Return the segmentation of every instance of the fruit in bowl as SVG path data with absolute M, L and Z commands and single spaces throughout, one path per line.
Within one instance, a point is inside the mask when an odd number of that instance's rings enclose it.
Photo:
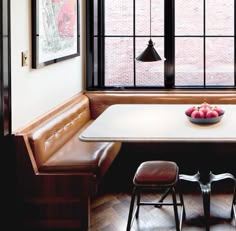
M 206 102 L 205 102 L 197 106 L 192 106 L 186 109 L 185 113 L 191 122 L 198 123 L 212 123 L 219 122 L 221 119 L 224 113 L 224 110 L 221 108 L 217 106 L 213 106 Z

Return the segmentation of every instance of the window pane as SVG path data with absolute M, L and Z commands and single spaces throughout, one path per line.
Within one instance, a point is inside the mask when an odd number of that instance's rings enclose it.
M 150 0 L 136 0 L 136 26 L 135 30 L 136 35 L 150 35 Z M 151 34 L 154 35 L 164 35 L 164 0 L 159 0 L 157 1 L 152 1 L 151 16 Z
M 204 82 L 202 81 L 204 80 L 203 73 L 203 39 L 201 38 L 176 38 L 175 40 L 176 52 L 176 58 L 175 65 L 176 63 L 175 72 L 175 85 L 178 86 L 197 85 L 201 85 L 202 86 Z
M 105 86 L 133 86 L 134 82 L 133 81 L 133 72 L 134 68 L 133 63 L 133 38 L 106 38 L 105 41 Z
M 206 34 L 209 35 L 233 35 L 234 33 L 234 0 L 208 0 L 206 5 Z
M 234 83 L 234 49 L 232 49 L 234 46 L 234 39 L 232 38 L 207 38 L 206 41 L 206 84 L 209 85 L 233 85 Z
M 105 2 L 104 0 L 105 6 L 105 34 L 108 35 L 132 35 L 133 33 L 133 1 L 129 0 L 121 0 L 117 1 L 111 0 L 106 0 Z
M 176 8 L 175 9 L 175 21 L 176 19 L 175 25 L 175 29 L 176 35 L 202 35 L 203 33 L 203 0 L 176 0 L 175 3 Z
M 93 52 L 94 56 L 94 60 L 93 58 L 94 64 L 94 68 L 93 72 L 94 76 L 94 82 L 93 80 L 95 87 L 98 83 L 98 39 L 96 36 L 94 39 L 94 54 Z
M 144 62 L 136 61 L 136 85 L 139 86 L 164 86 L 164 58 L 163 60 L 164 54 L 163 47 L 164 47 L 163 43 L 163 38 L 158 38 L 154 37 L 156 38 L 152 38 L 154 45 L 155 49 L 162 59 L 161 61 L 153 62 Z M 136 52 L 136 56 L 138 56 L 146 49 L 148 42 L 149 38 L 136 38 L 136 45 L 137 49 Z
M 94 13 L 93 20 L 94 26 L 93 27 L 94 35 L 98 35 L 98 11 L 97 13 L 98 9 L 97 4 L 97 0 L 94 0 L 94 8 L 93 15 Z

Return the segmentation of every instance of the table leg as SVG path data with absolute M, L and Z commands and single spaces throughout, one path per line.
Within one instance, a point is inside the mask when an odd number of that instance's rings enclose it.
M 211 173 L 210 178 L 210 182 L 211 182 L 227 179 L 231 179 L 235 182 L 234 183 L 233 198 L 231 212 L 231 216 L 232 220 L 234 217 L 236 222 L 236 178 L 230 173 L 215 174 Z
M 233 179 L 236 185 L 236 180 L 233 175 L 229 173 L 215 174 L 214 174 L 210 171 L 208 174 L 204 173 L 202 177 L 200 173 L 200 172 L 195 173 L 197 174 L 191 175 L 180 174 L 179 179 L 182 180 L 193 182 L 197 182 L 200 186 L 202 194 L 203 202 L 204 218 L 205 216 L 206 231 L 209 231 L 210 227 L 210 222 L 209 224 L 210 218 L 210 203 L 211 187 L 211 183 L 215 181 L 218 181 L 226 179 Z M 234 213 L 235 199 L 235 192 L 234 190 L 234 195 L 232 207 L 232 213 Z
M 201 189 L 203 201 L 204 216 L 206 228 L 207 231 L 210 229 L 210 223 L 209 225 L 210 217 L 210 201 L 211 189 L 211 185 L 210 181 L 209 183 L 202 183 L 200 180 L 199 183 Z
M 203 180 L 200 173 L 200 172 L 195 173 L 197 174 L 191 175 L 180 174 L 179 178 L 182 180 L 193 182 L 197 182 L 200 186 L 201 192 L 202 192 L 203 204 L 204 216 L 206 228 L 207 231 L 209 230 L 209 226 L 210 210 L 210 200 L 211 188 L 211 184 L 209 180 L 208 179 L 207 181 L 205 176 Z
M 236 179 L 235 181 L 234 190 L 234 194 L 232 203 L 231 214 L 231 218 L 233 219 L 234 217 L 236 223 Z

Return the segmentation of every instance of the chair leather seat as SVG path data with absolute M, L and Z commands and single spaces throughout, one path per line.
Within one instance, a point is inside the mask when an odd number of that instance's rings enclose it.
M 177 182 L 178 178 L 178 167 L 176 163 L 171 161 L 148 161 L 141 163 L 141 164 L 138 168 L 135 174 L 133 181 L 136 186 L 149 186 L 153 187 L 160 186 L 166 186 L 166 187 L 174 185 Z

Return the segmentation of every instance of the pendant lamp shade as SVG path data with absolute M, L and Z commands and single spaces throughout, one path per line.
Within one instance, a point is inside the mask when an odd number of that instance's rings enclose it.
M 154 46 L 152 39 L 150 38 L 147 48 L 136 58 L 136 60 L 144 62 L 150 62 L 157 61 L 161 60 L 161 58 L 155 49 Z
M 151 0 L 150 1 L 150 39 L 147 47 L 136 59 L 136 60 L 144 62 L 150 62 L 157 61 L 161 60 L 161 58 L 157 52 L 154 47 L 154 44 L 151 38 Z

